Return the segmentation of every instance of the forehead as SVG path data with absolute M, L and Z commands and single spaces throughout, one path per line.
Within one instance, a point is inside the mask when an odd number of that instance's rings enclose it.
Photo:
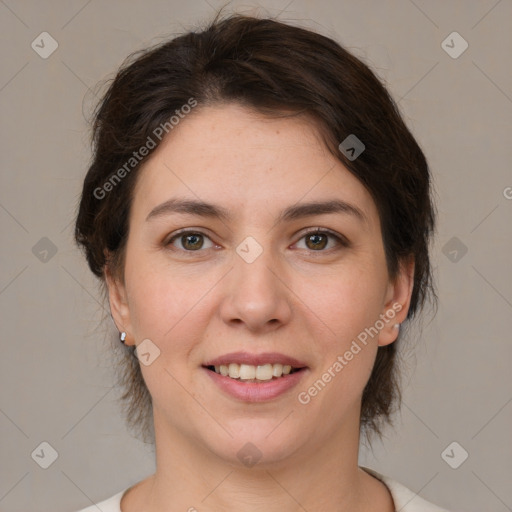
M 293 203 L 337 198 L 356 204 L 370 218 L 379 217 L 374 202 L 365 187 L 326 148 L 316 124 L 304 117 L 268 118 L 235 104 L 199 108 L 173 128 L 139 171 L 133 207 L 138 215 L 147 215 L 154 206 L 174 196 L 186 197 L 217 203 L 222 202 L 227 208 L 235 210 L 265 209 L 270 213 L 274 206 L 286 207 Z

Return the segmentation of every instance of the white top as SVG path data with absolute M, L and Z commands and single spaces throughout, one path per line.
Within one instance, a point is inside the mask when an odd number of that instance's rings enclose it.
M 436 506 L 424 500 L 415 493 L 396 481 L 367 468 L 361 468 L 383 482 L 388 487 L 393 499 L 396 512 L 448 512 L 447 510 Z M 111 497 L 94 505 L 88 507 L 76 512 L 98 512 L 99 509 L 102 512 L 122 512 L 120 506 L 122 497 L 129 487 Z

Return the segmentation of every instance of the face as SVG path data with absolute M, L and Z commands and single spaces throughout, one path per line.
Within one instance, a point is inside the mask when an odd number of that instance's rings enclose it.
M 127 332 L 127 343 L 144 346 L 141 369 L 153 400 L 155 429 L 176 441 L 239 465 L 249 442 L 256 446 L 264 462 L 269 464 L 304 456 L 353 436 L 357 436 L 362 393 L 371 372 L 378 347 L 395 341 L 398 333 L 395 324 L 405 320 L 412 286 L 412 267 L 406 268 L 392 281 L 388 275 L 378 214 L 374 201 L 362 184 L 324 147 L 311 120 L 295 118 L 271 120 L 234 105 L 197 109 L 173 129 L 140 171 L 131 208 L 123 283 L 108 279 L 111 307 L 118 328 Z

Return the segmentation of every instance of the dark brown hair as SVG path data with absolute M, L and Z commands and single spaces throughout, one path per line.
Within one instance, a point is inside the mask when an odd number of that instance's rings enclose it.
M 317 127 L 328 149 L 358 178 L 371 194 L 378 208 L 389 275 L 395 277 L 400 263 L 411 256 L 415 262 L 414 285 L 408 316 L 408 320 L 431 299 L 436 300 L 429 258 L 429 242 L 434 230 L 435 217 L 429 169 L 422 150 L 404 123 L 393 100 L 381 82 L 365 64 L 331 39 L 317 33 L 268 18 L 263 19 L 236 14 L 222 19 L 219 14 L 204 29 L 190 32 L 130 56 L 120 69 L 98 106 L 94 116 L 93 135 L 94 150 L 92 162 L 85 178 L 76 221 L 75 240 L 84 250 L 91 271 L 100 278 L 105 291 L 105 265 L 122 280 L 130 209 L 137 173 L 146 156 L 130 168 L 125 165 L 156 131 L 193 98 L 199 111 L 202 106 L 234 102 L 269 116 L 304 115 Z M 373 371 L 363 393 L 361 416 L 362 431 L 380 433 L 382 421 L 387 420 L 400 401 L 397 361 L 398 341 L 379 348 Z M 132 347 L 120 347 L 125 355 L 121 373 L 128 425 L 139 428 L 146 438 L 152 422 L 152 403 Z M 356 160 L 349 159 L 338 147 L 352 133 L 365 144 L 365 149 Z

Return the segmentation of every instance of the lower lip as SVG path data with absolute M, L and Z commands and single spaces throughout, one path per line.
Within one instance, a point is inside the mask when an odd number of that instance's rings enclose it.
M 279 378 L 259 383 L 251 382 L 245 382 L 227 377 L 210 370 L 203 368 L 209 375 L 213 382 L 221 388 L 221 390 L 230 396 L 246 402 L 262 402 L 274 399 L 282 395 L 298 384 L 307 370 L 305 368 L 299 371 L 283 376 Z

